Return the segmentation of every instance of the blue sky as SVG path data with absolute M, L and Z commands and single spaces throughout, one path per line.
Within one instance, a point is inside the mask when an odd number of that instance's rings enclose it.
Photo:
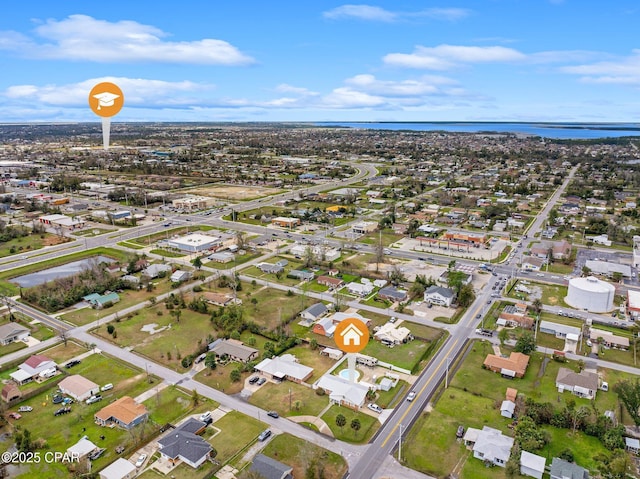
M 86 101 L 93 84 L 112 80 L 123 89 L 126 105 L 113 121 L 350 121 L 637 121 L 640 116 L 640 35 L 640 4 L 636 1 L 565 0 L 381 1 L 364 3 L 317 0 L 184 1 L 162 2 L 132 1 L 91 2 L 74 0 L 13 2 L 0 18 L 0 122 L 50 121 L 97 121 Z

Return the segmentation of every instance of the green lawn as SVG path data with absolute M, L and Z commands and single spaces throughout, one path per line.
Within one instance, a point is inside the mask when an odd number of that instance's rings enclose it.
M 180 252 L 179 250 L 175 250 L 161 249 L 158 248 L 150 250 L 150 254 L 154 254 L 170 258 L 177 258 L 185 256 L 189 253 L 185 252 Z
M 333 433 L 335 438 L 346 442 L 355 443 L 367 443 L 379 428 L 380 424 L 376 417 L 333 404 L 321 418 L 325 421 Z M 336 418 L 339 413 L 346 417 L 347 423 L 342 429 L 336 425 Z M 357 432 L 350 427 L 352 420 L 357 418 L 360 421 L 361 427 Z
M 65 241 L 58 241 L 61 239 L 56 235 L 46 233 L 41 234 L 30 234 L 27 236 L 16 238 L 0 243 L 0 257 L 7 257 L 15 254 L 19 254 L 39 249 L 46 245 L 53 244 L 57 244 Z
M 170 386 L 160 390 L 157 390 L 157 394 L 145 401 L 144 404 L 150 412 L 150 419 L 158 425 L 164 425 L 168 423 L 175 424 L 187 415 L 198 411 L 211 410 L 216 408 L 218 404 L 211 400 L 199 396 L 198 405 L 194 406 L 192 394 L 174 386 Z
M 239 452 L 255 441 L 257 437 L 262 431 L 266 429 L 266 424 L 251 417 L 242 414 L 236 411 L 231 411 L 211 425 L 221 431 L 209 441 L 218 452 L 216 459 L 222 463 L 232 460 Z
M 291 435 L 287 434 L 282 434 L 275 437 L 265 448 L 262 453 L 268 456 L 286 464 L 293 468 L 293 476 L 301 478 L 306 477 L 307 468 L 309 464 L 315 463 L 316 467 L 315 469 L 318 475 L 313 477 L 323 477 L 326 479 L 342 479 L 348 468 L 345 459 L 340 455 L 329 451 Z M 319 473 L 321 468 L 322 474 Z
M 195 312 L 185 308 L 181 310 L 179 322 L 166 308 L 164 303 L 160 303 L 151 308 L 144 308 L 140 310 L 130 319 L 123 319 L 119 322 L 112 322 L 118 337 L 114 339 L 107 331 L 107 325 L 102 325 L 92 331 L 92 333 L 111 341 L 123 347 L 132 347 L 136 351 L 160 363 L 181 371 L 180 358 L 196 352 L 200 343 L 206 339 L 208 335 L 215 333 L 208 315 Z M 142 326 L 155 324 L 155 330 L 165 327 L 163 331 L 152 334 L 142 330 Z
M 237 382 L 232 382 L 230 378 L 231 371 L 237 368 L 241 368 L 241 364 L 232 362 L 225 365 L 218 365 L 214 371 L 206 368 L 195 376 L 196 380 L 204 384 L 230 395 L 239 393 L 243 388 L 245 379 L 251 374 L 247 372 L 241 374 L 241 380 Z
M 392 348 L 384 345 L 381 342 L 371 339 L 361 354 L 375 357 L 384 362 L 388 362 L 404 369 L 411 371 L 417 366 L 429 347 L 429 343 L 421 340 L 414 340 L 404 344 L 397 345 Z
M 308 383 L 312 384 L 322 376 L 328 370 L 335 365 L 336 361 L 331 359 L 328 356 L 320 355 L 321 348 L 313 350 L 307 345 L 299 345 L 301 346 L 296 346 L 286 351 L 289 354 L 293 354 L 298 359 L 301 364 L 314 368 L 314 371 L 310 379 L 307 380 Z
M 274 410 L 284 417 L 289 416 L 297 416 L 306 415 L 317 416 L 328 404 L 328 395 L 320 396 L 311 388 L 291 382 L 276 384 L 268 382 L 251 395 L 249 402 L 266 410 Z
M 7 345 L 0 346 L 0 356 L 8 355 L 9 354 L 22 349 L 26 348 L 27 346 L 24 342 L 18 341 L 17 342 L 13 342 Z

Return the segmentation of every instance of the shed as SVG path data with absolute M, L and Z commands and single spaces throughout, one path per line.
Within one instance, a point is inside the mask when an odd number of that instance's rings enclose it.
M 510 400 L 506 400 L 502 402 L 500 410 L 502 416 L 508 418 L 513 418 L 516 405 L 516 404 Z

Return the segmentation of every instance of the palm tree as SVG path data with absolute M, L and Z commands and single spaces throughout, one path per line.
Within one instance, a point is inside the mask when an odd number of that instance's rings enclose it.
M 343 427 L 346 425 L 347 421 L 344 415 L 340 414 L 338 414 L 335 419 L 336 424 L 341 430 L 342 432 Z
M 354 430 L 354 435 L 357 435 L 357 433 L 361 427 L 361 423 L 360 423 L 359 419 L 355 418 L 351 421 L 350 427 Z

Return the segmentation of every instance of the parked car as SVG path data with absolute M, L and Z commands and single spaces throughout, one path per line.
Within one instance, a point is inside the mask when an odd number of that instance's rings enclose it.
M 254 376 L 250 378 L 248 382 L 253 385 L 253 384 L 257 383 L 260 378 L 258 376 Z
M 461 425 L 457 427 L 456 436 L 458 438 L 462 438 L 464 435 L 465 430 L 463 426 Z
M 88 455 L 88 458 L 92 461 L 97 459 L 102 456 L 106 449 L 104 448 L 100 448 L 96 450 Z
M 413 401 L 416 395 L 416 393 L 415 391 L 411 391 L 408 395 L 406 399 L 408 401 Z
M 30 412 L 34 409 L 30 406 L 20 406 L 18 410 L 20 412 Z
M 147 456 L 147 454 L 141 454 L 138 458 L 135 464 L 135 467 L 139 468 L 140 467 L 145 463 Z
M 266 414 L 269 416 L 273 418 L 279 418 L 279 414 L 275 411 L 270 411 Z
M 199 420 L 206 423 L 208 421 L 212 420 L 212 416 L 210 411 L 208 411 L 200 415 Z
M 66 406 L 61 408 L 60 408 L 54 412 L 54 416 L 57 416 L 69 413 L 71 412 L 71 408 L 70 406 Z
M 63 396 L 59 395 L 55 395 L 52 400 L 53 404 L 59 404 L 63 402 L 65 398 Z
M 86 400 L 86 404 L 89 405 L 97 402 L 103 399 L 101 395 L 94 395 L 92 396 Z
M 266 379 L 265 378 L 261 378 L 257 381 L 257 385 L 260 386 L 266 382 Z
M 270 437 L 272 433 L 268 428 L 267 430 L 263 431 L 258 437 L 258 441 L 264 441 Z
M 112 383 L 108 383 L 101 387 L 101 391 L 107 391 L 113 389 L 113 387 L 114 387 Z
M 74 401 L 72 398 L 65 397 L 64 399 L 63 397 L 62 404 L 65 405 L 69 405 L 75 402 Z
M 66 363 L 65 368 L 71 368 L 81 363 L 81 360 L 75 359 Z
M 10 414 L 9 412 L 9 417 L 16 420 L 20 419 L 22 417 L 21 414 L 20 414 L 16 412 L 11 412 Z
M 118 454 L 121 454 L 123 451 L 124 453 L 125 447 L 123 446 L 118 446 L 115 448 L 115 452 Z
M 369 403 L 367 406 L 369 409 L 377 413 L 382 413 L 383 411 L 383 409 L 378 405 L 373 403 Z

